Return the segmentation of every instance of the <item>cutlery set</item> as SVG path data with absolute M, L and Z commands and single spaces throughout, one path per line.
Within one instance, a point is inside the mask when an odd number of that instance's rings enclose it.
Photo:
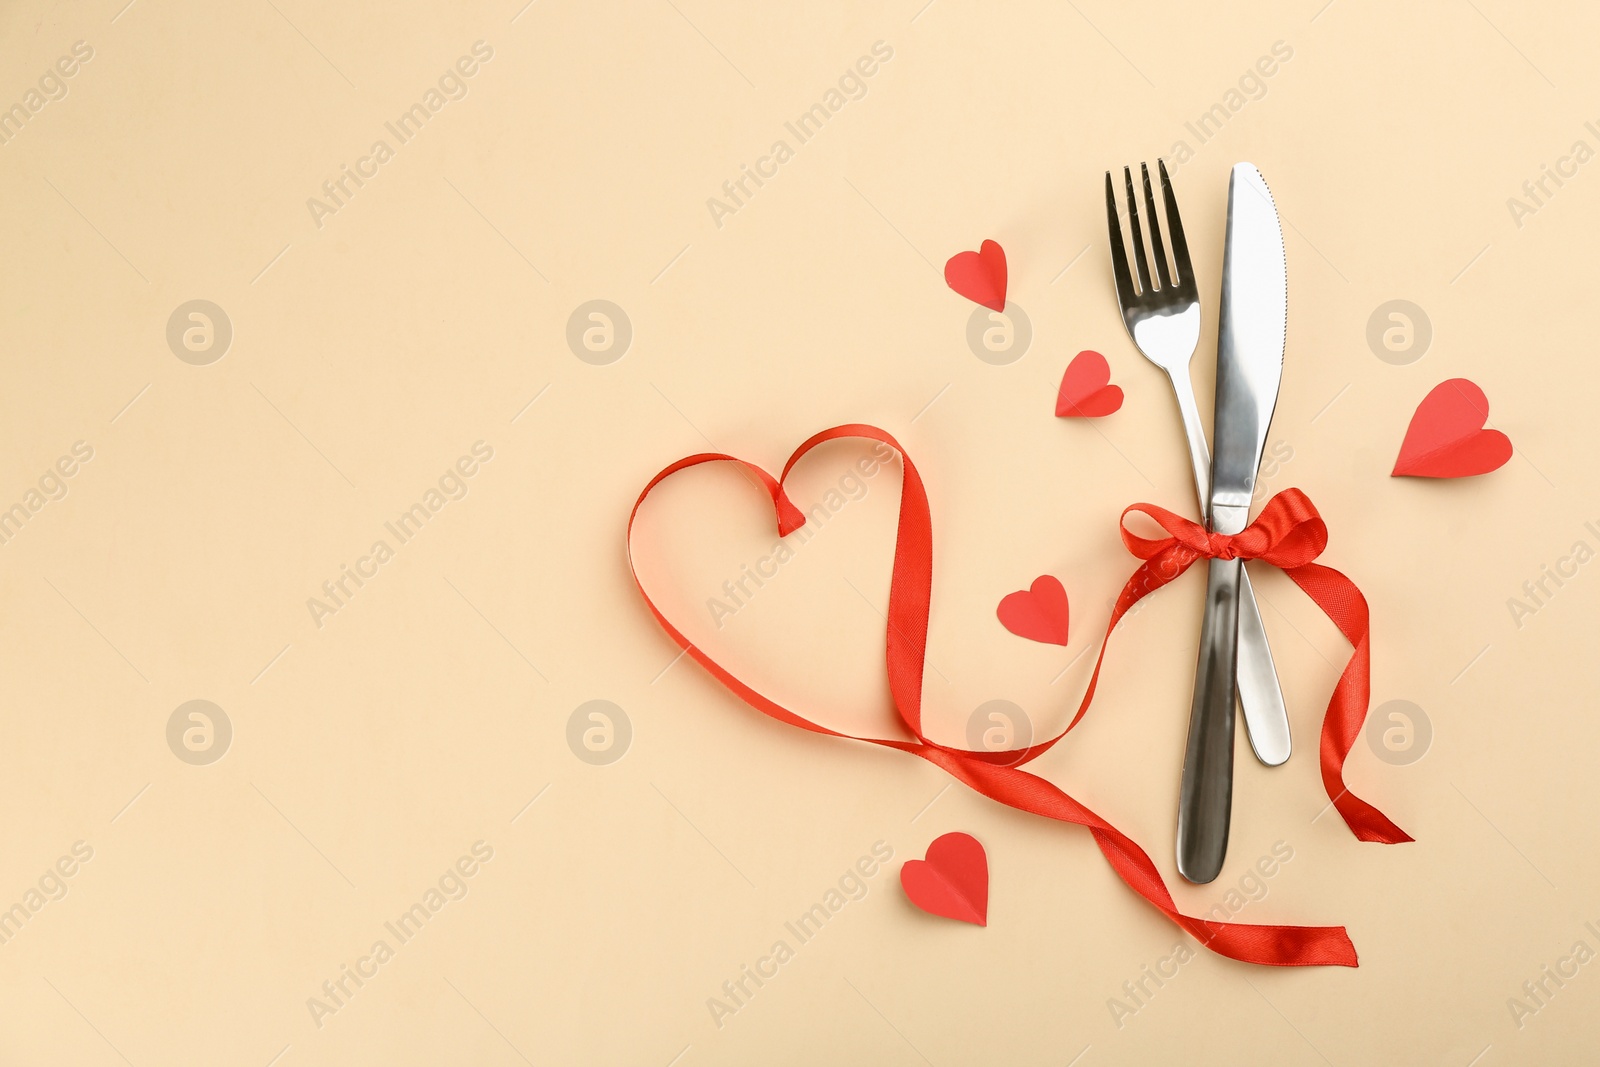
M 1287 279 L 1282 230 L 1272 195 L 1259 171 L 1249 163 L 1236 164 L 1230 177 L 1219 323 L 1212 448 L 1208 446 L 1190 376 L 1190 364 L 1202 329 L 1198 289 L 1175 197 L 1164 162 L 1157 163 L 1172 258 L 1169 264 L 1148 166 L 1139 167 L 1150 248 L 1147 254 L 1132 170 L 1123 171 L 1134 271 L 1130 267 L 1111 172 L 1105 179 L 1112 270 L 1123 321 L 1137 349 L 1170 377 L 1188 444 L 1202 520 L 1214 534 L 1235 534 L 1247 527 L 1258 471 L 1280 384 L 1286 335 Z M 1226 855 L 1231 812 L 1235 703 L 1241 706 L 1252 748 L 1260 762 L 1273 767 L 1289 759 L 1291 744 L 1287 713 L 1254 592 L 1242 560 L 1210 559 L 1180 793 L 1177 829 L 1177 870 L 1191 883 L 1215 880 Z

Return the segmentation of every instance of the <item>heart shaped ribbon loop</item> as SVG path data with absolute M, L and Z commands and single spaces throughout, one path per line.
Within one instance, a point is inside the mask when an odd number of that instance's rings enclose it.
M 861 741 L 913 754 L 941 768 L 977 792 L 1008 806 L 1088 828 L 1105 858 L 1128 886 L 1212 951 L 1245 962 L 1275 966 L 1357 965 L 1355 951 L 1343 928 L 1220 923 L 1181 914 L 1152 860 L 1136 842 L 1052 783 L 1020 768 L 1055 745 L 1080 722 L 1092 703 L 1112 630 L 1128 610 L 1145 596 L 1172 581 L 1198 559 L 1209 557 L 1256 559 L 1282 568 L 1333 620 L 1354 649 L 1323 718 L 1321 774 L 1332 803 L 1360 840 L 1390 843 L 1412 840 L 1376 809 L 1344 788 L 1341 768 L 1365 718 L 1370 685 L 1370 636 L 1367 603 L 1355 585 L 1340 572 L 1312 562 L 1327 544 L 1327 529 L 1308 498 L 1295 488 L 1270 499 L 1259 518 L 1237 536 L 1216 538 L 1196 523 L 1151 504 L 1135 504 L 1122 513 L 1139 512 L 1155 520 L 1169 536 L 1157 539 L 1142 538 L 1121 526 L 1124 543 L 1142 563 L 1126 583 L 1111 614 L 1096 664 L 1076 715 L 1057 736 L 1013 752 L 970 752 L 930 742 L 922 730 L 921 704 L 932 577 L 931 517 L 925 486 L 905 450 L 885 431 L 863 424 L 847 424 L 816 434 L 794 451 L 777 480 L 757 466 L 722 453 L 699 453 L 667 466 L 644 487 L 630 514 L 627 529 L 628 562 L 636 585 L 655 619 L 680 647 L 734 694 L 771 718 L 817 733 Z M 824 727 L 776 703 L 725 669 L 676 628 L 645 591 L 633 561 L 632 537 L 640 508 L 654 487 L 681 470 L 707 462 L 731 462 L 752 475 L 772 499 L 780 536 L 801 528 L 807 519 L 782 489 L 795 465 L 817 445 L 842 438 L 863 438 L 892 447 L 902 459 L 902 487 L 885 638 L 887 672 L 893 704 L 913 740 L 860 737 Z

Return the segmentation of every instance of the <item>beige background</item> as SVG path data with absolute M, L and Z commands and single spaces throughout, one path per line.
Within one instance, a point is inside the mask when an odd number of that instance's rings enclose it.
M 19 505 L 78 440 L 94 453 L 0 550 L 4 746 L 0 750 L 0 903 L 29 915 L 0 948 L 0 1062 L 23 1064 L 966 1064 L 1317 1063 L 1544 1064 L 1592 1062 L 1600 964 L 1588 963 L 1519 1027 L 1507 1003 L 1600 926 L 1593 626 L 1600 580 L 1583 568 L 1518 627 L 1506 602 L 1582 540 L 1599 548 L 1591 319 L 1600 164 L 1587 165 L 1518 226 L 1506 202 L 1583 140 L 1600 149 L 1594 12 L 1580 3 L 1007 4 L 745 5 L 706 0 L 324 5 L 295 0 L 7 5 L 0 17 L 0 107 L 20 102 L 79 40 L 94 54 L 0 149 L 4 204 L 0 507 Z M 1374 702 L 1413 701 L 1434 730 L 1424 758 L 1394 766 L 1358 743 L 1349 781 L 1418 838 L 1401 848 L 1358 844 L 1324 807 L 1313 739 L 1346 647 L 1281 575 L 1258 581 L 1297 729 L 1296 758 L 1270 772 L 1241 752 L 1231 860 L 1217 884 L 1173 890 L 1198 912 L 1216 905 L 1278 841 L 1294 851 L 1241 919 L 1349 925 L 1362 967 L 1269 972 L 1200 953 L 1121 1025 L 1108 1002 L 1187 939 L 1116 881 L 1086 834 L 989 804 L 914 759 L 785 729 L 739 704 L 675 649 L 643 610 L 623 561 L 626 510 L 650 473 L 709 442 L 775 468 L 808 433 L 840 421 L 873 421 L 904 440 L 931 486 L 937 555 L 927 699 L 930 731 L 956 744 L 979 703 L 1006 698 L 1050 730 L 1077 704 L 1112 594 L 1128 568 L 1113 516 L 1134 499 L 1190 507 L 1189 471 L 1166 383 L 1127 343 L 1111 296 L 1100 185 L 1106 167 L 1169 155 L 1213 326 L 1228 167 L 1243 158 L 1263 168 L 1287 221 L 1292 333 L 1272 440 L 1293 453 L 1269 484 L 1309 489 L 1334 530 L 1326 560 L 1357 578 L 1375 610 Z M 676 482 L 646 514 L 641 565 L 666 604 L 752 677 L 826 721 L 889 730 L 880 651 L 897 475 L 891 467 L 717 633 L 704 601 L 773 545 L 757 496 L 728 471 Z M 1191 574 L 1119 630 L 1099 705 L 1070 741 L 1034 766 L 1141 840 L 1167 873 L 1201 579 Z M 1481 383 L 1518 456 L 1488 478 L 1436 484 L 1386 477 L 1412 409 L 1432 385 L 1456 375 Z M 1003 242 L 1033 341 L 1009 366 L 982 363 L 964 340 L 972 306 L 942 285 L 943 259 L 990 236 Z M 898 864 L 956 828 L 987 844 L 994 878 L 987 930 L 924 917 L 897 888 Z M 896 858 L 738 1013 L 717 1027 L 706 1005 L 879 840 Z M 454 500 L 320 628 L 306 605 L 479 440 L 494 451 Z M 1063 577 L 1075 611 L 1070 649 L 1021 642 L 995 623 L 996 600 L 1046 571 Z M 1062 367 L 1082 347 L 1106 352 L 1127 405 L 1092 426 L 1051 417 Z M 591 366 L 567 348 L 568 316 L 592 298 L 624 308 L 634 339 L 620 362 Z M 568 749 L 568 717 L 589 699 L 614 701 L 633 728 L 623 759 L 592 767 Z M 191 366 L 167 346 L 168 317 L 195 298 L 224 308 L 234 339 L 220 361 Z M 1380 361 L 1365 341 L 1368 317 L 1393 298 L 1424 308 L 1433 344 L 1407 366 Z M 221 760 L 195 767 L 168 748 L 168 718 L 194 698 L 223 708 L 234 734 Z M 894 55 L 809 144 L 784 130 L 880 40 Z M 408 144 L 384 130 L 480 40 L 494 53 Z M 481 840 L 494 854 L 409 944 L 385 930 Z M 382 137 L 395 154 L 319 228 L 305 202 Z M 1206 144 L 1187 129 L 1279 42 L 1292 53 Z M 783 137 L 795 156 L 719 227 L 705 202 Z M 307 1005 L 382 938 L 395 953 L 331 1015 Z M 798 480 L 800 498 L 818 499 L 862 450 L 820 452 Z M 60 883 L 47 874 L 79 841 L 93 856 Z M 1208 397 L 1214 341 L 1207 328 L 1196 381 Z

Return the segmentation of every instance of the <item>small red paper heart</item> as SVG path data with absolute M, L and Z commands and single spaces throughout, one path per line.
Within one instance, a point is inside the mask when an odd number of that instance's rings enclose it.
M 927 847 L 926 860 L 909 860 L 901 868 L 901 884 L 911 902 L 928 913 L 985 927 L 989 886 L 987 859 L 984 848 L 974 837 L 962 832 L 952 832 L 938 838 Z
M 950 258 L 945 265 L 945 279 L 949 287 L 959 294 L 979 304 L 1002 313 L 1005 307 L 1008 275 L 1005 253 L 1000 245 L 992 240 L 984 240 L 978 252 L 964 251 Z
M 997 615 L 1005 629 L 1018 636 L 1044 643 L 1067 645 L 1069 634 L 1069 603 L 1066 591 L 1059 580 L 1049 574 L 1037 578 L 1028 590 L 1012 592 L 1003 598 L 997 607 Z
M 1504 465 L 1512 455 L 1512 445 L 1505 433 L 1484 428 L 1490 407 L 1483 391 L 1469 379 L 1458 378 L 1446 381 L 1435 387 L 1422 401 L 1412 418 L 1391 476 L 1454 478 L 1488 473 Z
M 1110 368 L 1104 356 L 1092 350 L 1085 350 L 1077 354 L 1067 367 L 1059 389 L 1055 412 L 1058 417 L 1103 417 L 1120 409 L 1124 399 L 1123 391 L 1117 386 L 1109 384 Z

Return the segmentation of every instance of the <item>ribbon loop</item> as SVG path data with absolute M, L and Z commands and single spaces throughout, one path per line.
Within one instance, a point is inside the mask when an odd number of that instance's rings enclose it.
M 1320 752 L 1323 781 L 1333 804 L 1360 840 L 1390 843 L 1412 840 L 1378 810 L 1350 793 L 1342 781 L 1342 766 L 1366 716 L 1370 684 L 1370 630 L 1367 603 L 1357 587 L 1340 572 L 1313 562 L 1327 545 L 1327 529 L 1311 501 L 1298 489 L 1285 490 L 1269 500 L 1256 521 L 1234 536 L 1212 534 L 1197 523 L 1152 504 L 1134 504 L 1124 510 L 1118 524 L 1125 546 L 1142 563 L 1124 586 L 1113 609 L 1096 664 L 1076 714 L 1059 734 L 1042 742 L 1008 752 L 970 752 L 930 742 L 922 728 L 921 706 L 932 577 L 931 517 L 926 490 L 909 456 L 892 436 L 870 425 L 849 424 L 822 431 L 799 446 L 776 479 L 756 465 L 717 452 L 689 456 L 663 469 L 642 490 L 628 519 L 627 548 L 630 570 L 648 609 L 670 637 L 730 691 L 771 718 L 809 731 L 879 745 L 923 758 L 983 795 L 1016 809 L 1087 827 L 1108 863 L 1128 886 L 1213 952 L 1246 962 L 1274 966 L 1357 965 L 1355 950 L 1343 928 L 1220 923 L 1181 914 L 1154 863 L 1138 844 L 1056 785 L 1020 767 L 1052 748 L 1081 721 L 1093 700 L 1112 631 L 1130 608 L 1204 558 L 1259 560 L 1282 569 L 1331 618 L 1354 649 L 1335 689 L 1324 719 Z M 783 486 L 795 465 L 818 444 L 841 438 L 863 438 L 891 447 L 901 457 L 902 485 L 885 640 L 886 666 L 892 702 L 914 741 L 850 735 L 822 726 L 773 701 L 728 671 L 675 627 L 645 591 L 633 559 L 633 530 L 641 507 L 655 486 L 682 469 L 708 462 L 733 462 L 755 477 L 770 498 L 781 537 L 805 525 L 805 516 L 789 498 Z M 1145 514 L 1168 534 L 1145 539 L 1124 525 L 1130 512 Z
M 1259 560 L 1284 570 L 1314 562 L 1327 545 L 1327 527 L 1309 498 L 1298 488 L 1289 488 L 1271 497 L 1256 520 L 1236 535 L 1214 534 L 1191 520 L 1153 504 L 1141 503 L 1131 505 L 1122 512 L 1121 536 L 1130 553 L 1145 561 L 1178 545 L 1200 558 Z M 1143 538 L 1126 529 L 1126 517 L 1136 511 L 1152 519 L 1170 536 L 1158 539 Z

